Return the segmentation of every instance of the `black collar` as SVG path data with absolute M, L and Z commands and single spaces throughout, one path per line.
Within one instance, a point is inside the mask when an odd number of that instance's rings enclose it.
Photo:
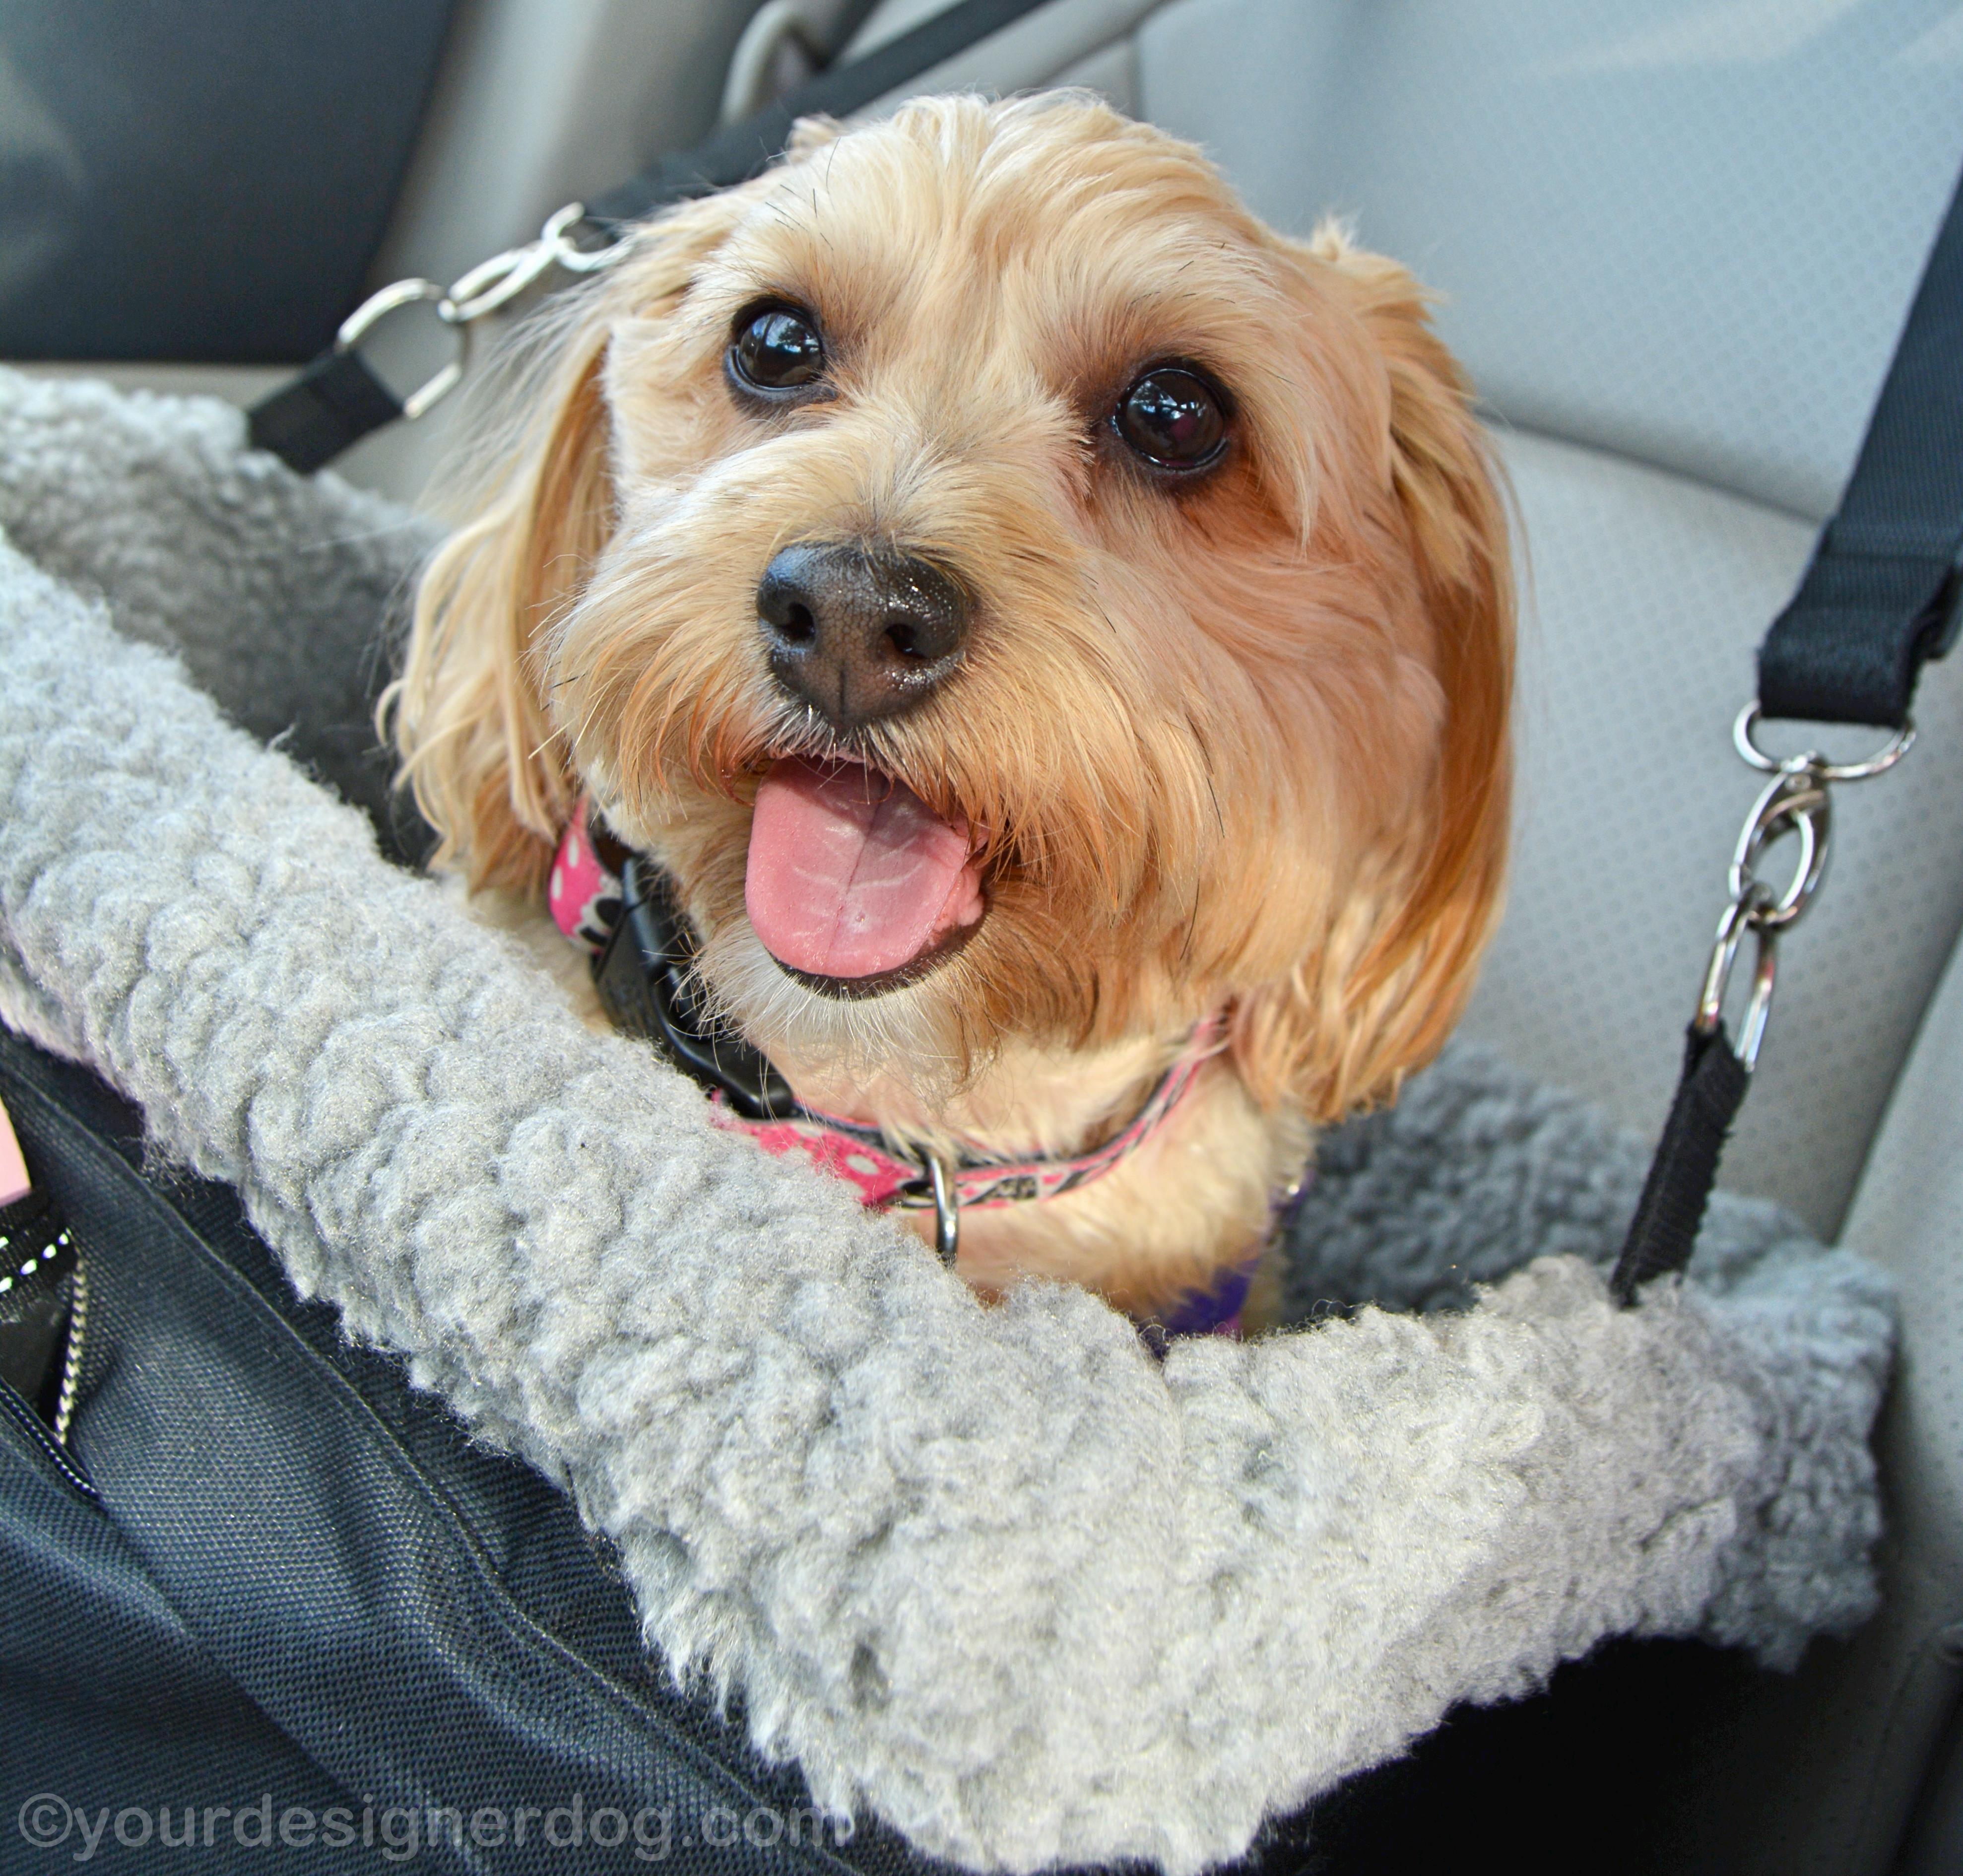
M 707 1089 L 720 1093 L 733 1111 L 749 1120 L 793 1119 L 804 1112 L 786 1081 L 767 1057 L 733 1030 L 712 1018 L 692 976 L 696 948 L 694 933 L 677 903 L 669 875 L 642 855 L 628 853 L 617 867 L 623 890 L 622 913 L 594 967 L 596 986 L 610 1020 L 623 1032 L 649 1039 L 674 1064 Z

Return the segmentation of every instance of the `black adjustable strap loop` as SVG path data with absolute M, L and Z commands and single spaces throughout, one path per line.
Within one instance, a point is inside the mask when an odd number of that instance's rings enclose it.
M 1759 703 L 1766 717 L 1902 727 L 1923 662 L 1947 652 L 1957 633 L 1958 557 L 1963 550 L 1963 181 L 1960 181 L 1926 265 L 1840 508 L 1824 530 L 1797 594 L 1773 624 L 1759 653 Z
M 1850 480 L 1792 600 L 1773 622 L 1759 651 L 1760 695 L 1735 723 L 1733 739 L 1745 761 L 1772 776 L 1747 819 L 1731 864 L 1730 891 L 1678 1089 L 1611 1284 L 1619 1302 L 1633 1302 L 1641 1284 L 1688 1265 L 1726 1137 L 1750 1083 L 1771 1000 L 1776 940 L 1804 911 L 1822 883 L 1831 825 L 1830 789 L 1887 771 L 1914 741 L 1910 707 L 1922 664 L 1947 652 L 1958 630 L 1958 557 L 1963 555 L 1963 179 L 1959 181 L 1919 286 Z M 1835 765 L 1815 751 L 1781 760 L 1761 751 L 1752 733 L 1761 717 L 1883 726 L 1896 732 L 1885 747 L 1862 761 Z M 1721 1015 L 1724 986 L 1740 939 L 1749 930 L 1759 944 L 1760 968 L 1738 1049 L 1733 1050 Z M 1798 837 L 1801 853 L 1790 887 L 1776 893 L 1756 877 L 1761 852 L 1788 835 Z
M 1622 1304 L 1632 1303 L 1641 1285 L 1660 1275 L 1681 1269 L 1688 1263 L 1726 1140 L 1749 1085 L 1749 1071 L 1732 1047 L 1722 1022 L 1708 1033 L 1693 1024 L 1688 1033 L 1683 1072 L 1610 1286 L 1614 1297 Z
M 404 407 L 354 350 L 331 349 L 317 356 L 298 377 L 250 410 L 248 424 L 251 441 L 255 448 L 269 451 L 300 473 L 310 473 L 330 462 L 364 437 L 402 416 Z
M 858 59 L 819 74 L 764 110 L 688 151 L 674 154 L 587 205 L 568 204 L 547 222 L 539 239 L 480 263 L 447 289 L 419 279 L 395 282 L 373 294 L 344 322 L 335 345 L 249 413 L 251 441 L 304 474 L 322 467 L 357 441 L 402 417 L 419 417 L 462 378 L 463 358 L 406 399 L 398 400 L 354 350 L 357 336 L 382 315 L 422 300 L 436 303 L 437 316 L 459 334 L 555 268 L 575 273 L 595 271 L 633 223 L 674 203 L 734 185 L 759 173 L 783 149 L 796 120 L 814 115 L 849 116 L 1048 2 L 1045 0 L 964 0 Z M 607 246 L 596 249 L 577 239 L 583 231 L 588 239 L 603 236 Z

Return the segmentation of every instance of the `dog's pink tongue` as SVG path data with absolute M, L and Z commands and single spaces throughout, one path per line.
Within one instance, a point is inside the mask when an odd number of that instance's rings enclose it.
M 953 931 L 979 921 L 984 906 L 966 823 L 943 820 L 905 784 L 854 763 L 821 767 L 790 758 L 774 764 L 757 791 L 748 851 L 745 898 L 750 922 L 765 948 L 782 964 L 815 975 L 846 980 L 877 976 L 910 964 Z

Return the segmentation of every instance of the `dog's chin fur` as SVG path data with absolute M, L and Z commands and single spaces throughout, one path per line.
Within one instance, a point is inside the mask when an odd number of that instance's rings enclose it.
M 1328 227 L 1300 244 L 1255 223 L 1195 150 L 1072 94 L 1002 104 L 930 98 L 861 130 L 805 126 L 780 167 L 652 223 L 619 263 L 546 313 L 503 390 L 458 529 L 424 576 L 392 728 L 445 866 L 530 904 L 578 795 L 671 872 L 702 942 L 699 970 L 714 1002 L 815 1105 L 875 1122 L 905 1144 L 1075 1154 L 1122 1128 L 1201 1022 L 1222 1018 L 1224 1044 L 1167 1124 L 1104 1179 L 1063 1198 L 964 1218 L 962 1269 L 991 1291 L 1032 1273 L 1084 1282 L 1135 1311 L 1161 1307 L 1250 1255 L 1320 1121 L 1391 1096 L 1455 1021 L 1498 905 L 1507 826 L 1511 622 L 1504 517 L 1462 379 L 1431 332 L 1414 283 Z M 937 814 L 974 829 L 986 916 L 946 957 L 878 996 L 834 996 L 780 967 L 748 923 L 745 893 L 752 803 L 772 760 L 847 755 L 907 784 Z M 914 707 L 840 742 L 773 679 L 757 624 L 757 581 L 780 548 L 809 540 L 924 558 L 972 596 L 973 622 L 957 669 Z M 1167 476 L 1129 453 L 1110 414 L 1139 373 L 1176 361 L 1225 387 L 1226 449 L 1204 472 Z M 805 308 L 826 336 L 821 394 L 765 409 L 731 386 L 724 358 L 738 316 L 764 300 Z

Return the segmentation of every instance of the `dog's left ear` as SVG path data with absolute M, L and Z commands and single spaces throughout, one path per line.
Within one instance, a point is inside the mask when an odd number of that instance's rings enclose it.
M 1422 823 L 1398 849 L 1366 867 L 1348 904 L 1336 909 L 1321 944 L 1286 979 L 1239 1000 L 1234 1013 L 1231 1040 L 1238 1066 L 1257 1098 L 1289 1102 L 1322 1122 L 1394 1098 L 1404 1076 L 1432 1059 L 1462 1015 L 1501 905 L 1509 829 L 1514 604 L 1502 479 L 1473 412 L 1470 383 L 1431 328 L 1423 289 L 1395 263 L 1354 249 L 1338 226 L 1321 228 L 1306 250 L 1359 317 L 1388 379 L 1389 471 L 1400 520 L 1433 642 L 1433 665 L 1445 714 Z
M 735 190 L 684 204 L 636 235 L 634 249 L 583 293 L 543 310 L 530 362 L 500 385 L 501 404 L 517 413 L 516 422 L 473 439 L 478 458 L 468 520 L 437 550 L 420 581 L 402 677 L 386 694 L 382 710 L 402 759 L 399 773 L 440 840 L 431 864 L 463 869 L 473 889 L 489 884 L 528 893 L 542 882 L 573 805 L 575 787 L 546 715 L 536 661 L 540 636 L 574 603 L 613 531 L 615 507 L 605 376 L 610 337 L 620 327 L 670 309 L 745 206 L 750 191 Z

